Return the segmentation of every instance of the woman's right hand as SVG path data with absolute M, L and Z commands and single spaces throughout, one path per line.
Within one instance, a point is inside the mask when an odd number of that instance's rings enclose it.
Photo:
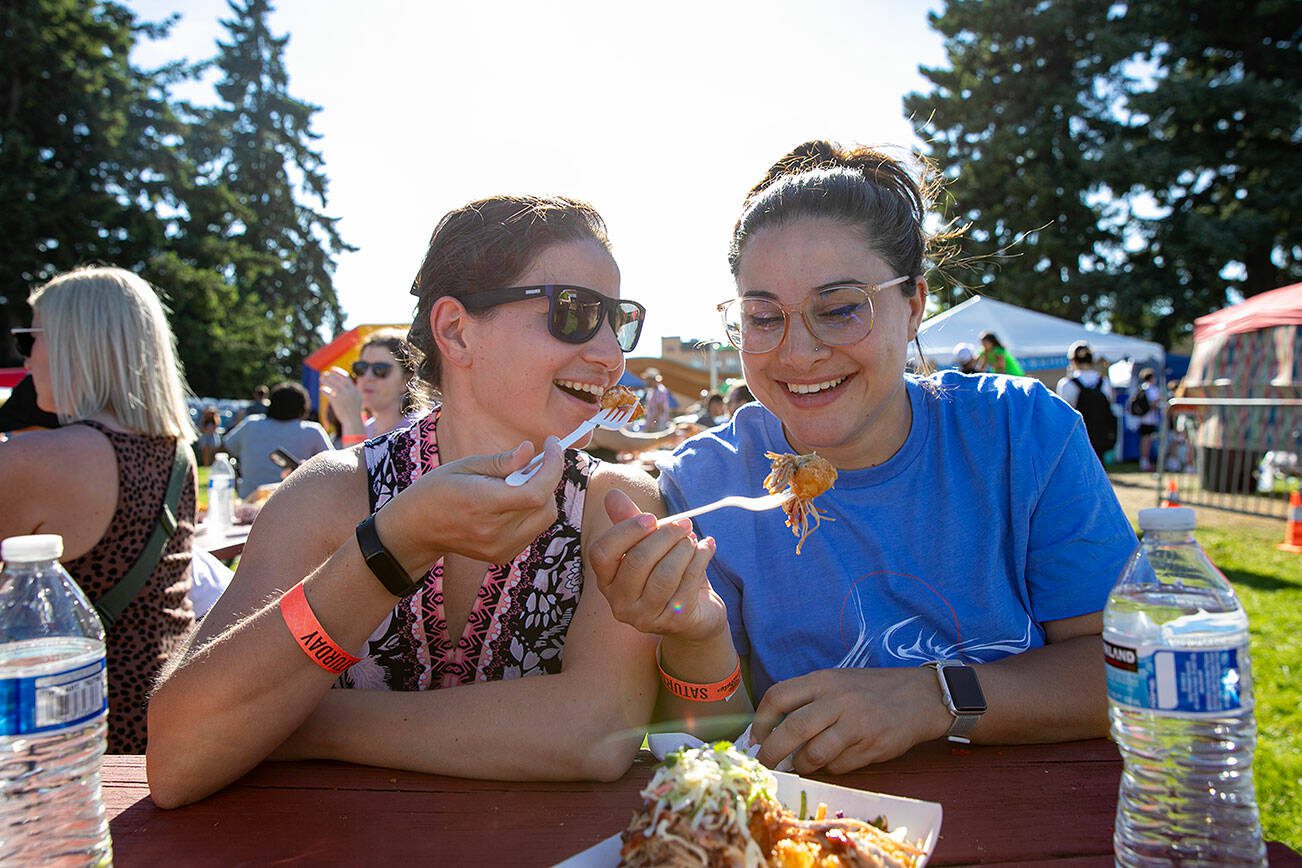
M 547 437 L 541 469 L 522 486 L 507 486 L 505 477 L 528 464 L 535 452 L 527 440 L 509 452 L 466 458 L 444 464 L 423 475 L 378 512 L 376 522 L 381 539 L 413 576 L 449 552 L 488 563 L 507 563 L 558 520 L 555 492 L 564 466 L 563 452 L 556 437 Z
M 706 568 L 716 549 L 713 538 L 697 541 L 688 519 L 659 527 L 654 515 L 640 511 L 626 493 L 614 488 L 607 494 L 604 505 L 614 525 L 597 539 L 590 548 L 590 562 L 599 585 L 616 618 L 643 632 L 699 643 L 728 632 L 726 607 L 707 581 Z

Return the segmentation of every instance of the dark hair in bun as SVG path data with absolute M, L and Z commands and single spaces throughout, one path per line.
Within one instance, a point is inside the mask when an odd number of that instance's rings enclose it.
M 900 274 L 914 279 L 924 273 L 924 260 L 949 252 L 939 248 L 959 233 L 943 231 L 930 237 L 923 225 L 939 186 L 933 168 L 921 157 L 914 158 L 915 172 L 905 161 L 873 148 L 861 146 L 848 148 L 822 139 L 800 144 L 770 167 L 763 179 L 750 190 L 734 230 L 728 261 L 735 277 L 749 237 L 764 228 L 785 225 L 799 219 L 814 218 L 832 220 L 859 228 L 868 247 Z M 904 295 L 912 295 L 915 287 L 910 282 L 900 287 Z

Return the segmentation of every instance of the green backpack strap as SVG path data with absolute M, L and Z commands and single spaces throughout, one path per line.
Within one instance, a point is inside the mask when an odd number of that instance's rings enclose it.
M 187 479 L 190 462 L 190 447 L 178 438 L 175 457 L 167 490 L 152 532 L 138 559 L 127 574 L 93 604 L 106 631 L 111 629 L 122 612 L 139 593 L 159 562 L 165 545 L 178 528 L 176 515 L 183 487 Z

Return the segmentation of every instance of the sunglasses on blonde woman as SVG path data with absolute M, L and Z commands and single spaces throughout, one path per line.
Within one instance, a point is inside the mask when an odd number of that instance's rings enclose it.
M 32 328 L 16 327 L 9 330 L 18 351 L 23 358 L 27 358 L 31 355 L 34 345 L 35 335 L 43 333 L 45 329 L 39 328 Z

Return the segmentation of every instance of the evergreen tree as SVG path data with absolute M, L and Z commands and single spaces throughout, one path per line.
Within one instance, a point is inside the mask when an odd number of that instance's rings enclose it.
M 162 36 L 169 24 L 139 24 L 132 13 L 115 3 L 90 4 L 76 0 L 6 0 L 0 4 L 0 260 L 6 265 L 0 277 L 0 328 L 27 320 L 26 297 L 33 286 L 83 262 L 104 262 L 137 269 L 163 241 L 165 228 L 157 213 L 162 202 L 177 206 L 173 187 L 185 171 L 184 161 L 167 147 L 181 129 L 164 98 L 167 79 L 184 72 L 178 67 L 146 73 L 131 66 L 128 55 L 138 35 Z
M 1116 309 L 1120 321 L 1163 340 L 1182 332 L 1193 318 L 1228 303 L 1227 289 L 1248 296 L 1302 279 L 1302 168 L 1297 155 L 1302 136 L 1302 6 L 1291 0 L 1215 2 L 1208 0 L 1167 0 L 1130 5 L 1117 24 L 1135 44 L 1136 58 L 1117 81 L 1113 99 L 1123 122 L 1110 142 L 1105 177 L 1117 193 L 1127 196 L 1128 229 L 1134 236 L 1124 272 L 1126 292 L 1117 294 Z
M 137 39 L 165 37 L 173 22 L 144 23 L 119 3 L 75 0 L 4 0 L 0 7 L 0 251 L 7 268 L 0 278 L 0 328 L 27 322 L 26 296 L 34 286 L 61 271 L 86 263 L 112 264 L 137 271 L 157 286 L 168 309 L 189 383 L 198 395 L 246 395 L 256 384 L 284 376 L 296 378 L 298 359 L 319 343 L 319 327 L 337 327 L 341 318 L 329 276 L 334 265 L 318 243 L 297 240 L 319 234 L 329 250 L 343 249 L 332 222 L 295 203 L 284 163 L 274 164 L 275 151 L 300 138 L 312 140 L 308 125 L 314 109 L 284 96 L 283 39 L 268 44 L 270 73 L 257 75 L 252 91 L 270 95 L 244 100 L 257 114 L 198 107 L 173 99 L 171 87 L 198 75 L 204 66 L 177 61 L 155 70 L 139 70 L 128 59 Z M 325 187 L 319 156 L 300 143 L 288 150 L 310 193 L 323 200 Z M 0 364 L 17 362 L 6 342 L 0 341 Z M 238 68 L 252 70 L 257 55 L 245 52 Z M 248 11 L 261 21 L 269 10 L 263 5 Z M 259 180 L 278 177 L 280 186 Z
M 1206 0 L 1155 0 L 1142 4 L 1098 4 L 1075 0 L 949 0 L 931 25 L 943 34 L 950 67 L 922 70 L 934 89 L 906 98 L 906 110 L 949 178 L 957 217 L 969 223 L 980 282 L 992 295 L 1074 319 L 1105 321 L 1118 331 L 1145 334 L 1167 343 L 1187 331 L 1193 319 L 1225 303 L 1230 286 L 1251 293 L 1298 278 L 1299 243 L 1293 220 L 1298 211 L 1297 160 L 1301 77 L 1298 62 L 1299 6 L 1286 0 L 1216 4 Z M 991 255 L 1018 240 L 1003 257 Z
M 945 173 L 954 217 L 969 226 L 964 254 L 972 258 L 975 275 L 954 275 L 978 292 L 1077 321 L 1099 314 L 1096 298 L 1106 287 L 1104 258 L 1117 241 L 1113 233 L 1100 223 L 1090 198 L 1097 194 L 1102 144 L 1098 131 L 1078 119 L 1096 113 L 1089 83 L 1112 67 L 1118 49 L 1106 36 L 1104 8 L 1087 0 L 949 0 L 942 14 L 929 16 L 932 27 L 944 35 L 949 68 L 923 68 L 921 72 L 934 86 L 932 93 L 907 96 L 904 107 Z
M 233 17 L 222 21 L 230 41 L 220 42 L 215 64 L 221 75 L 216 87 L 221 104 L 201 114 L 204 122 L 190 145 L 213 185 L 232 194 L 232 202 L 212 202 L 211 228 L 238 245 L 242 254 L 231 259 L 231 279 L 241 306 L 262 309 L 281 337 L 269 363 L 285 377 L 296 379 L 302 359 L 342 326 L 343 318 L 333 284 L 334 256 L 353 249 L 340 238 L 335 219 L 324 215 L 327 186 L 321 154 L 312 145 L 320 136 L 311 130 L 311 117 L 320 108 L 290 96 L 283 56 L 288 36 L 273 36 L 266 21 L 273 8 L 269 0 L 228 0 Z

